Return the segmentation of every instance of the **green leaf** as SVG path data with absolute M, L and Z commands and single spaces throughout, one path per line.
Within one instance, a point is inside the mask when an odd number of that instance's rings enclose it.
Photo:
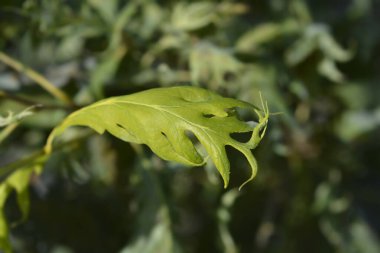
M 127 49 L 124 44 L 120 44 L 120 47 L 107 52 L 103 59 L 99 61 L 98 65 L 93 70 L 91 74 L 90 81 L 90 88 L 94 93 L 96 97 L 103 97 L 103 85 L 112 79 L 122 59 L 126 55 Z
M 325 58 L 329 59 L 330 61 L 345 62 L 351 59 L 353 54 L 351 51 L 343 49 L 334 39 L 330 33 L 328 26 L 317 24 L 312 24 L 305 28 L 303 34 L 287 51 L 285 57 L 286 57 L 286 61 L 289 66 L 293 66 L 298 64 L 302 62 L 314 52 L 314 51 L 319 50 Z
M 29 180 L 34 170 L 33 166 L 32 168 L 24 169 L 20 169 L 15 172 L 7 179 L 7 183 L 10 187 L 11 188 L 15 190 L 17 194 L 17 201 L 21 211 L 22 215 L 21 221 L 22 221 L 26 220 L 29 210 L 30 203 L 29 196 L 28 186 L 29 184 Z
M 319 46 L 321 50 L 325 55 L 326 56 L 336 61 L 341 62 L 346 62 L 350 60 L 353 56 L 353 54 L 350 50 L 346 50 L 341 47 L 334 39 L 329 33 L 325 33 L 320 36 L 319 41 Z
M 4 181 L 0 183 L 0 249 L 4 250 L 5 253 L 11 253 L 12 251 L 11 246 L 9 240 L 9 226 L 3 211 L 5 206 L 6 201 L 10 193 L 15 190 L 17 194 L 17 201 L 21 211 L 22 215 L 20 222 L 24 221 L 27 217 L 29 210 L 30 203 L 28 187 L 31 175 L 35 172 L 35 173 L 39 173 L 41 170 L 41 166 L 33 165 L 35 166 L 23 167 L 20 168 L 12 174 Z
M 110 24 L 115 20 L 115 15 L 117 8 L 118 1 L 116 0 L 103 1 L 101 0 L 89 0 L 88 2 L 90 6 L 92 6 L 100 15 L 104 20 L 105 21 Z
M 166 160 L 173 161 L 192 166 L 199 166 L 205 163 L 206 158 L 199 153 L 188 135 L 193 134 L 205 148 L 223 178 L 225 188 L 229 181 L 230 166 L 225 149 L 226 144 L 231 146 L 245 155 L 252 169 L 252 175 L 242 186 L 247 182 L 253 179 L 257 170 L 257 163 L 250 150 L 256 147 L 264 136 L 269 115 L 267 105 L 263 114 L 251 104 L 235 99 L 225 98 L 206 90 L 195 87 L 172 87 L 153 89 L 130 95 L 105 99 L 77 111 L 68 116 L 62 123 L 53 130 L 48 139 L 45 149 L 47 153 L 51 152 L 53 140 L 67 128 L 74 125 L 88 126 L 100 134 L 107 131 L 118 138 L 128 142 L 146 144 L 160 157 Z M 236 111 L 237 107 L 249 109 L 255 112 L 259 119 L 258 124 L 254 127 L 247 123 L 238 119 Z M 234 133 L 252 132 L 252 138 L 246 143 L 240 142 L 229 136 Z
M 187 4 L 180 2 L 175 7 L 172 13 L 171 20 L 172 25 L 176 30 L 190 31 L 194 30 L 199 29 L 210 24 L 215 18 L 215 10 L 216 6 L 212 3 L 208 2 L 199 2 L 195 3 Z
M 318 65 L 318 72 L 322 75 L 326 77 L 330 80 L 334 82 L 339 83 L 343 82 L 344 78 L 343 74 L 340 71 L 333 60 L 328 58 L 323 58 Z
M 257 26 L 253 29 L 246 32 L 243 36 L 239 38 L 236 44 L 236 50 L 242 53 L 251 53 L 258 49 L 262 45 L 275 41 L 283 36 L 287 36 L 297 32 L 300 28 L 296 21 L 292 19 L 288 19 L 280 23 L 264 23 Z
M 380 108 L 378 108 L 373 111 L 359 110 L 348 110 L 344 112 L 340 119 L 335 125 L 335 131 L 337 135 L 343 140 L 347 142 L 350 142 L 363 135 L 373 131 L 380 126 Z
M 123 41 L 123 34 L 125 27 L 135 13 L 137 9 L 137 3 L 130 3 L 125 6 L 117 15 L 113 23 L 110 35 L 109 44 L 106 50 L 99 61 L 97 66 L 93 70 L 91 74 L 90 81 L 90 87 L 92 91 L 97 98 L 103 98 L 103 86 L 112 79 L 116 72 L 118 68 L 121 61 L 126 54 L 128 50 L 127 46 Z
M 162 252 L 171 253 L 177 253 L 182 252 L 175 243 L 172 236 L 168 225 L 160 223 L 158 223 L 146 237 L 144 236 L 139 237 L 137 240 L 127 247 L 122 250 L 121 253 L 137 253 L 141 252 L 150 253 Z
M 9 187 L 5 184 L 0 184 L 0 249 L 5 251 L 3 252 L 8 253 L 12 252 L 10 243 L 9 242 L 9 237 L 8 233 L 9 230 L 8 225 L 6 221 L 5 216 L 3 212 L 3 207 L 4 209 L 5 202 L 9 193 Z
M 0 127 L 3 127 L 12 124 L 25 118 L 33 114 L 33 109 L 37 106 L 30 106 L 22 111 L 22 112 L 15 114 L 12 113 L 14 112 L 9 111 L 7 116 L 5 117 L 0 116 Z
M 194 46 L 190 52 L 189 63 L 191 71 L 191 78 L 194 83 L 198 84 L 203 81 L 203 82 L 208 83 L 209 88 L 210 87 L 216 88 L 220 85 L 226 83 L 224 77 L 226 73 L 231 73 L 237 75 L 242 72 L 244 68 L 244 64 L 237 59 L 233 54 L 232 51 L 220 48 L 208 42 L 201 41 Z

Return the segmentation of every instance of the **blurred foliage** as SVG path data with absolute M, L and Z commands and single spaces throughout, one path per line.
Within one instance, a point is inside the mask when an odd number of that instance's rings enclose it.
M 10 222 L 10 240 L 15 252 L 25 253 L 170 252 L 380 252 L 380 172 L 379 145 L 380 131 L 379 75 L 380 53 L 380 0 L 315 1 L 307 0 L 230 1 L 86 0 L 1 0 L 0 5 L 0 50 L 28 67 L 16 71 L 2 56 L 0 66 L 0 175 L 1 179 L 0 204 L 5 206 L 5 213 L 0 216 L 0 229 L 4 215 Z M 259 102 L 259 90 L 269 102 L 270 110 L 283 113 L 272 117 L 266 138 L 254 153 L 260 166 L 256 179 L 240 192 L 235 189 L 249 173 L 249 166 L 242 155 L 232 149 L 227 150 L 232 169 L 230 187 L 226 190 L 211 164 L 198 168 L 190 168 L 160 160 L 145 147 L 127 144 L 108 135 L 96 136 L 80 128 L 69 129 L 63 137 L 66 141 L 48 158 L 40 152 L 51 129 L 73 110 L 105 97 L 128 94 L 154 87 L 176 86 L 182 84 L 190 84 L 206 88 L 227 96 L 255 103 Z M 49 90 L 39 82 L 43 76 L 71 100 L 66 101 L 54 90 Z M 18 197 L 29 190 L 31 199 L 29 216 L 25 219 L 23 212 L 27 205 Z M 18 176 L 29 176 L 30 188 L 21 185 Z M 11 195 L 5 203 L 2 198 L 4 191 Z M 38 174 L 40 165 L 46 161 L 43 173 Z M 42 76 L 30 76 L 30 69 Z

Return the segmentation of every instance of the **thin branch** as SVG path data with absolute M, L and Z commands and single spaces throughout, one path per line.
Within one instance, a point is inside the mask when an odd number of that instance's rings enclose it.
M 46 156 L 45 152 L 43 150 L 39 150 L 24 158 L 22 158 L 14 162 L 8 164 L 0 168 L 0 183 L 5 180 L 8 176 L 16 170 L 27 166 L 30 167 L 34 165 L 37 165 L 36 161 L 41 162 Z
M 69 106 L 71 107 L 62 105 L 46 104 L 42 104 L 38 102 L 19 96 L 8 93 L 4 91 L 0 91 L 0 98 L 2 98 L 15 101 L 22 104 L 30 106 L 36 106 L 36 110 L 54 110 L 59 109 L 68 111 L 72 111 L 77 108 L 77 107 L 73 105 Z
M 16 123 L 13 123 L 5 127 L 0 133 L 0 144 L 17 128 L 18 124 L 18 122 L 14 122 Z
M 20 72 L 24 74 L 41 86 L 43 88 L 52 95 L 63 102 L 67 105 L 69 106 L 73 106 L 73 103 L 67 94 L 66 94 L 55 86 L 48 80 L 43 76 L 30 68 L 29 68 L 18 61 L 5 54 L 5 53 L 0 51 L 0 61 L 1 61 L 7 65 Z
M 41 149 L 37 151 L 28 156 L 7 164 L 6 165 L 1 167 L 0 170 L 0 183 L 4 180 L 12 173 L 18 169 L 20 169 L 40 164 L 46 161 L 51 155 L 51 154 L 52 153 L 48 154 L 43 150 L 45 149 Z M 86 139 L 90 136 L 94 134 L 94 132 L 90 132 L 78 138 L 71 140 L 67 142 L 56 145 L 52 151 L 53 152 L 60 150 L 68 146 L 75 146 L 77 143 L 82 141 Z

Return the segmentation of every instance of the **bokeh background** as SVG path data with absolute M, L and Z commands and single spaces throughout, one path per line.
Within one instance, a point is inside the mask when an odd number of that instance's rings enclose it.
M 43 163 L 44 171 L 30 179 L 30 211 L 27 220 L 10 228 L 10 239 L 16 253 L 169 253 L 173 252 L 276 253 L 315 252 L 380 253 L 380 27 L 380 0 L 271 0 L 233 1 L 75 0 L 0 0 L 0 116 L 0 166 L 13 164 L 13 169 Z M 249 175 L 249 167 L 243 156 L 232 149 L 228 151 L 231 162 L 231 183 L 227 189 L 223 189 L 222 181 L 212 164 L 197 169 L 159 160 L 148 148 L 125 143 L 107 134 L 100 136 L 89 133 L 84 129 L 71 129 L 66 133 L 71 145 L 62 146 L 49 157 L 41 157 L 41 150 L 51 129 L 73 110 L 105 97 L 128 94 L 154 87 L 165 87 L 175 85 L 195 85 L 259 105 L 259 90 L 268 101 L 271 111 L 282 113 L 271 117 L 266 137 L 253 152 L 259 163 L 258 176 L 240 192 L 236 189 Z M 38 82 L 4 62 L 4 54 L 35 70 L 68 95 L 74 105 L 61 102 L 40 86 Z M 4 213 L 10 224 L 19 221 L 20 212 L 13 192 L 4 204 Z M 32 159 L 19 161 L 31 155 Z

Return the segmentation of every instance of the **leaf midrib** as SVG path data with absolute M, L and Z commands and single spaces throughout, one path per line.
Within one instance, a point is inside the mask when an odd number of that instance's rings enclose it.
M 113 104 L 118 106 L 121 107 L 121 106 L 117 104 L 118 103 L 126 104 L 130 104 L 135 105 L 148 107 L 159 111 L 163 111 L 176 117 L 186 122 L 191 125 L 196 126 L 202 129 L 206 129 L 215 133 L 218 133 L 212 129 L 208 127 L 203 126 L 192 122 L 184 118 L 180 115 L 169 110 L 164 109 L 164 107 L 175 108 L 179 108 L 183 106 L 170 106 L 152 105 L 139 103 L 135 102 L 115 101 L 116 103 L 112 103 Z
M 148 107 L 148 108 L 152 108 L 161 112 L 163 111 L 180 119 L 181 119 L 189 124 L 194 126 L 198 126 L 205 134 L 209 138 L 209 142 L 211 143 L 215 143 L 211 140 L 213 139 L 210 135 L 206 130 L 212 131 L 213 133 L 219 137 L 219 138 L 224 139 L 224 137 L 219 135 L 218 132 L 214 131 L 214 130 L 207 127 L 201 126 L 203 125 L 196 124 L 184 118 L 177 114 L 167 110 L 160 108 L 163 106 L 157 105 L 151 105 L 138 103 L 134 102 L 116 101 L 116 103 L 114 103 L 111 102 L 111 104 L 118 106 L 122 108 L 121 106 L 117 104 L 118 103 L 130 104 Z M 221 155 L 220 150 L 218 149 L 216 149 L 219 154 Z M 180 106 L 176 106 L 174 107 L 178 107 Z M 218 145 L 213 144 L 216 146 Z M 226 143 L 224 146 L 227 145 Z

